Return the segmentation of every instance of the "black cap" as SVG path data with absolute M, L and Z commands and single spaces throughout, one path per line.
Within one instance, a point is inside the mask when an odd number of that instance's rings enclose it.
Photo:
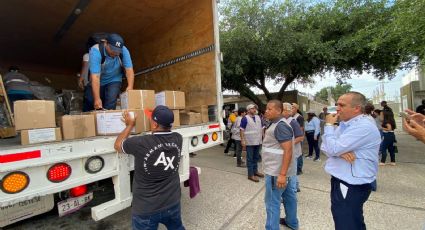
M 151 119 L 153 120 L 164 127 L 169 128 L 171 128 L 174 121 L 174 115 L 172 111 L 167 107 L 162 105 L 159 105 L 153 110 Z
M 114 51 L 118 53 L 122 53 L 122 49 L 124 45 L 124 41 L 122 37 L 118 34 L 114 33 L 110 34 L 108 34 L 106 41 L 110 44 L 110 48 Z

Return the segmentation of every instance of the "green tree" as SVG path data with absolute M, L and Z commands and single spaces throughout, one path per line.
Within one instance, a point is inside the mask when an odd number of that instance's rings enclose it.
M 316 99 L 319 99 L 324 102 L 328 102 L 328 89 L 330 88 L 332 96 L 336 101 L 341 95 L 342 95 L 348 92 L 352 89 L 352 85 L 350 84 L 337 84 L 334 88 L 333 86 L 329 87 L 325 87 L 323 88 L 315 94 Z
M 312 5 L 303 4 L 296 1 L 233 0 L 224 1 L 220 9 L 221 14 L 220 19 L 221 48 L 224 58 L 222 69 L 222 84 L 224 89 L 235 91 L 248 98 L 264 109 L 264 105 L 251 89 L 257 88 L 263 91 L 267 99 L 281 99 L 285 90 L 292 82 L 305 83 L 314 83 L 314 76 L 322 75 L 328 71 L 332 71 L 338 75 L 340 79 L 349 78 L 352 73 L 362 74 L 364 71 L 372 73 L 378 78 L 393 77 L 401 63 L 410 62 L 410 57 L 406 49 L 400 49 L 401 37 L 395 36 L 382 36 L 382 27 L 390 24 L 393 18 L 394 6 L 386 1 L 364 0 L 340 0 Z M 277 85 L 281 86 L 277 94 L 272 94 L 266 87 L 266 81 L 272 81 Z

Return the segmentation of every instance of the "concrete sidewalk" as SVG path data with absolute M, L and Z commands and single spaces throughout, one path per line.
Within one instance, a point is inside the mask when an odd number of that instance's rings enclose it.
M 184 223 L 188 229 L 264 229 L 265 220 L 264 193 L 264 180 L 257 183 L 247 180 L 246 169 L 236 167 L 235 159 L 223 154 L 224 148 L 220 146 L 200 152 L 195 158 L 191 158 L 191 164 L 202 167 L 201 182 L 201 193 L 193 199 L 188 198 L 187 188 L 183 189 L 182 209 Z M 397 166 L 381 166 L 378 177 L 378 192 L 373 192 L 365 206 L 365 219 L 368 229 L 425 229 L 425 144 L 417 141 L 403 132 L 398 130 L 397 135 L 399 152 L 396 156 Z M 322 155 L 322 162 L 314 162 L 310 160 L 305 160 L 304 169 L 304 174 L 300 176 L 301 190 L 298 197 L 298 215 L 300 223 L 300 229 L 333 229 L 333 222 L 330 210 L 330 178 L 323 170 L 325 159 Z M 283 209 L 280 215 L 283 216 Z

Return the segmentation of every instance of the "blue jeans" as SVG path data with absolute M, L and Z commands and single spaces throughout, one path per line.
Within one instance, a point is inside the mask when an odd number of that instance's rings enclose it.
M 88 112 L 94 110 L 94 102 L 92 90 L 92 86 L 90 85 L 86 85 L 84 89 L 83 107 L 83 112 Z
M 385 133 L 385 131 L 383 134 L 384 138 L 382 144 L 382 152 L 381 162 L 384 163 L 385 163 L 387 155 L 387 150 L 388 150 L 390 154 L 391 162 L 395 162 L 395 149 L 394 145 L 395 139 L 395 135 L 393 132 L 389 132 Z
M 182 223 L 181 216 L 181 207 L 179 203 L 170 208 L 166 210 L 162 211 L 149 215 L 132 215 L 132 224 L 133 230 L 157 230 L 159 223 L 163 224 L 170 230 L 183 230 L 185 229 Z
M 265 185 L 266 189 L 265 194 L 265 201 L 266 213 L 267 213 L 265 229 L 268 230 L 279 230 L 280 228 L 279 224 L 280 218 L 280 209 L 281 197 L 284 190 L 282 189 L 277 188 L 277 177 L 275 176 L 271 176 L 266 174 L 265 177 Z
M 282 197 L 283 204 L 285 209 L 285 220 L 289 227 L 293 229 L 298 229 L 299 227 L 299 223 L 297 217 L 297 190 L 296 185 L 298 180 L 296 175 L 288 177 L 288 181 L 287 186 L 283 192 L 281 197 Z
M 101 86 L 100 87 L 100 97 L 102 101 L 102 105 L 104 109 L 111 110 L 115 110 L 116 108 L 116 104 L 121 88 L 121 82 L 114 82 Z
M 258 172 L 258 163 L 259 157 L 260 145 L 253 145 L 249 146 L 246 146 L 246 150 L 247 154 L 246 159 L 247 157 L 247 163 L 248 177 L 254 176 L 254 174 Z

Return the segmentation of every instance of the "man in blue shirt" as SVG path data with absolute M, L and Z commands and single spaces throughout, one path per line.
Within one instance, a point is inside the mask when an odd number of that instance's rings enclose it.
M 366 102 L 365 96 L 357 92 L 350 92 L 343 95 L 338 99 L 337 106 L 337 114 L 330 114 L 326 116 L 326 120 L 322 142 L 321 149 L 328 157 L 325 167 L 325 171 L 331 175 L 331 209 L 335 225 L 335 229 L 354 230 L 359 230 L 366 229 L 363 214 L 363 205 L 367 200 L 371 192 L 371 184 L 376 178 L 378 167 L 378 152 L 381 140 L 379 131 L 376 126 L 371 124 L 368 118 L 363 115 Z M 336 129 L 333 125 L 339 118 L 340 124 Z
M 89 56 L 90 77 L 92 85 L 94 104 L 94 109 L 115 109 L 118 96 L 120 92 L 122 81 L 123 72 L 125 72 L 128 85 L 126 90 L 130 90 L 133 89 L 134 79 L 134 72 L 131 57 L 129 51 L 124 45 L 124 41 L 120 35 L 112 33 L 108 35 L 105 43 L 95 45 L 90 49 Z M 104 57 L 101 56 L 103 52 Z

